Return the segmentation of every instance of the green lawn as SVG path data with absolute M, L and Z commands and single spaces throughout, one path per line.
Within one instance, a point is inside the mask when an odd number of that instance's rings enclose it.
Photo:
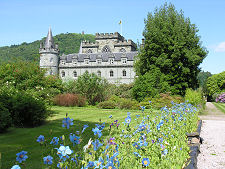
M 225 103 L 219 103 L 213 102 L 213 103 L 218 109 L 224 113 L 225 113 Z
M 17 153 L 23 150 L 28 152 L 28 158 L 26 161 L 26 166 L 21 168 L 36 169 L 42 168 L 41 164 L 43 160 L 41 156 L 42 152 L 45 152 L 45 148 L 40 146 L 36 141 L 37 137 L 40 135 L 44 135 L 48 143 L 50 143 L 51 139 L 55 136 L 59 137 L 63 135 L 68 136 L 69 133 L 79 130 L 81 131 L 84 124 L 88 124 L 90 126 L 87 130 L 88 136 L 83 140 L 83 144 L 87 144 L 88 140 L 94 134 L 91 130 L 100 119 L 104 122 L 109 123 L 111 119 L 108 118 L 111 114 L 114 118 L 114 120 L 119 120 L 120 123 L 126 118 L 128 110 L 119 110 L 117 109 L 107 110 L 95 108 L 68 107 L 56 107 L 56 106 L 51 109 L 56 113 L 51 117 L 47 121 L 44 125 L 34 128 L 11 128 L 5 133 L 0 135 L 0 168 L 6 169 L 10 168 L 15 164 L 16 160 L 16 153 Z M 69 131 L 62 127 L 62 120 L 65 116 L 67 112 L 69 117 L 74 119 L 74 125 Z M 137 114 L 141 114 L 141 111 L 135 110 L 131 110 L 132 116 L 134 116 Z

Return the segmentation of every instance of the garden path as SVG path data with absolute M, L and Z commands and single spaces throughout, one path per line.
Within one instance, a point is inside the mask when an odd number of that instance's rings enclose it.
M 201 130 L 200 137 L 203 138 L 203 144 L 200 145 L 200 152 L 202 152 L 198 155 L 197 162 L 198 160 L 197 165 L 198 169 L 225 169 L 225 115 L 216 108 L 212 103 L 208 102 L 207 101 L 206 106 L 207 115 L 201 116 L 200 117 L 203 121 Z

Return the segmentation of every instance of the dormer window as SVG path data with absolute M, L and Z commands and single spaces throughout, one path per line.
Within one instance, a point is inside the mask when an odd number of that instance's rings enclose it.
M 85 59 L 84 62 L 87 66 L 89 64 L 89 60 L 87 59 Z
M 64 65 L 65 65 L 65 61 L 63 60 L 61 60 L 61 64 Z
M 114 59 L 109 59 L 109 63 L 112 64 L 114 63 Z
M 127 63 L 127 59 L 126 58 L 122 58 L 121 60 L 122 64 L 126 64 Z
M 73 65 L 77 65 L 77 60 L 72 60 Z
M 102 62 L 102 60 L 100 59 L 95 60 L 97 61 L 97 64 L 101 64 Z
M 111 51 L 109 46 L 107 45 L 103 47 L 102 52 L 103 53 L 110 53 Z

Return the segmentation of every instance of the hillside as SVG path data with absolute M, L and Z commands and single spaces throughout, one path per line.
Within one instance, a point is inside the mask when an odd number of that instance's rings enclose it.
M 39 53 L 40 42 L 42 41 L 43 42 L 45 38 L 42 39 L 42 40 L 38 40 L 30 43 L 25 42 L 19 45 L 15 45 L 0 47 L 0 63 L 5 62 L 13 61 L 17 59 L 31 61 L 35 61 L 39 62 Z M 72 53 L 77 53 L 79 50 L 81 40 L 88 40 L 92 42 L 94 41 L 95 36 L 90 34 L 83 34 L 71 33 L 63 34 L 63 33 L 53 37 L 56 45 L 57 43 L 59 46 L 60 51 L 60 55 L 63 53 L 67 54 Z

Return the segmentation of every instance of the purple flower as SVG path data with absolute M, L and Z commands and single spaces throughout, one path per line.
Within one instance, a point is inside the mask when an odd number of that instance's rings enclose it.
M 20 163 L 22 163 L 22 161 L 27 161 L 25 160 L 29 157 L 26 155 L 28 153 L 26 151 L 22 151 L 16 154 L 17 155 L 16 160 L 17 161 Z
M 62 127 L 67 127 L 68 130 L 71 124 L 72 126 L 73 124 L 73 119 L 70 119 L 68 116 L 66 119 L 65 117 L 63 121 L 62 119 Z
M 44 137 L 45 136 L 41 135 L 37 138 L 37 142 L 42 143 L 44 142 Z
M 114 136 L 113 138 L 110 138 L 108 142 L 110 145 L 116 145 L 116 143 L 112 140 L 115 140 Z
M 44 161 L 44 164 L 47 164 L 51 165 L 53 162 L 52 163 L 53 157 L 49 155 L 43 158 Z

